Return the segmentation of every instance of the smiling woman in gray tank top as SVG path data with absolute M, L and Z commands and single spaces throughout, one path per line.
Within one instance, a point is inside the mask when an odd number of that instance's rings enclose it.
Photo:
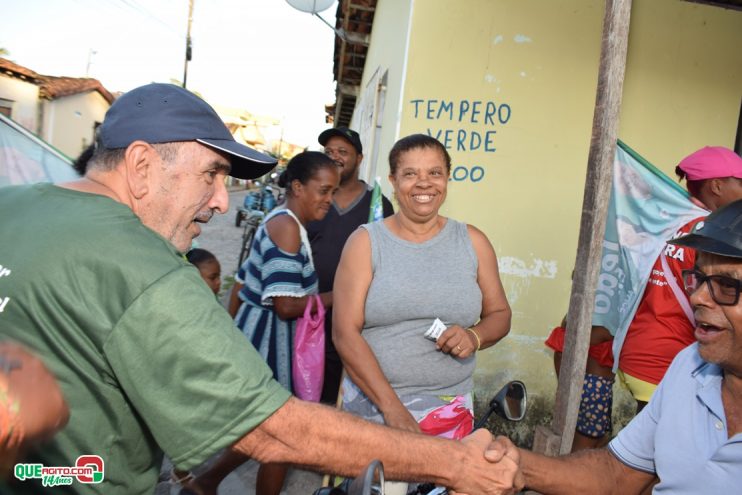
M 442 144 L 430 136 L 418 134 L 406 137 L 396 142 L 390 153 L 390 179 L 399 205 L 398 213 L 384 220 L 363 226 L 352 235 L 345 246 L 335 279 L 333 339 L 349 377 L 344 383 L 344 408 L 365 418 L 401 429 L 460 439 L 472 430 L 472 379 L 477 351 L 494 345 L 509 332 L 511 312 L 499 277 L 495 252 L 486 236 L 474 227 L 439 215 L 439 210 L 445 199 L 451 164 L 450 157 Z M 437 318 L 447 327 L 436 341 L 425 338 L 424 334 Z

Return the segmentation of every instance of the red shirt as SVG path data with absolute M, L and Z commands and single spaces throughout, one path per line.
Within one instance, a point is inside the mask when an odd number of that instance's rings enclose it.
M 619 368 L 629 375 L 654 384 L 659 383 L 676 354 L 695 341 L 694 328 L 676 298 L 663 273 L 661 257 L 658 257 L 654 264 L 643 296 L 633 320 L 629 327 L 620 353 Z M 669 267 L 679 287 L 683 289 L 682 270 L 693 268 L 696 254 L 691 248 L 666 244 L 664 252 Z M 688 233 L 696 223 L 705 217 L 700 217 L 688 223 L 679 229 L 673 238 Z

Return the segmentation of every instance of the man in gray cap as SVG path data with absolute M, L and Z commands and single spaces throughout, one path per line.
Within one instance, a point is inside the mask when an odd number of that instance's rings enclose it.
M 509 458 L 493 466 L 482 455 L 490 436 L 482 431 L 466 444 L 408 434 L 365 422 L 325 407 L 298 401 L 272 379 L 270 370 L 215 299 L 196 269 L 181 256 L 213 214 L 227 212 L 226 175 L 254 179 L 273 168 L 275 160 L 236 143 L 212 108 L 190 92 L 173 85 L 151 84 L 127 92 L 113 104 L 98 132 L 95 151 L 81 180 L 60 185 L 42 184 L 4 188 L 0 196 L 0 340 L 14 339 L 37 353 L 57 378 L 70 409 L 70 422 L 53 440 L 31 454 L 32 466 L 16 465 L 11 493 L 39 493 L 54 485 L 68 485 L 74 493 L 150 494 L 154 487 L 163 450 L 180 469 L 190 469 L 225 447 L 263 462 L 286 462 L 354 476 L 373 458 L 381 458 L 392 478 L 433 480 L 467 493 L 510 492 L 517 469 Z M 49 477 L 49 466 L 66 475 Z
M 716 211 L 695 226 L 692 232 L 668 243 L 695 249 L 697 256 L 694 268 L 683 272 L 683 282 L 693 308 L 696 322 L 695 342 L 677 355 L 648 404 L 611 442 L 607 449 L 587 450 L 564 457 L 551 458 L 521 450 L 521 465 L 527 487 L 544 494 L 602 493 L 639 494 L 656 482 L 653 493 L 692 494 L 706 493 L 721 494 L 739 493 L 742 477 L 742 303 L 739 298 L 742 287 L 742 199 Z

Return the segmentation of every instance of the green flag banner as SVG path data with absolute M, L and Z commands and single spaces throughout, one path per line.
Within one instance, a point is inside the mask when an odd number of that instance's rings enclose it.
M 679 228 L 691 220 L 709 213 L 691 202 L 686 191 L 624 143 L 619 140 L 614 161 L 613 182 L 604 238 L 600 272 L 597 286 L 592 325 L 605 326 L 614 336 L 613 354 L 616 368 L 626 332 L 634 316 L 650 276 L 653 265 L 666 243 Z
M 374 182 L 374 185 L 370 205 L 368 221 L 370 223 L 383 219 L 383 212 L 382 193 L 380 183 L 380 179 L 377 177 Z

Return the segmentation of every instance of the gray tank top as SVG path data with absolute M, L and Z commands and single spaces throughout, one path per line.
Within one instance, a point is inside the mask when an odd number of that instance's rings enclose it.
M 464 359 L 458 359 L 436 350 L 435 343 L 422 336 L 437 317 L 447 326 L 457 324 L 465 328 L 477 323 L 482 309 L 482 295 L 477 282 L 478 261 L 465 224 L 448 218 L 446 224 L 435 237 L 422 243 L 413 243 L 397 237 L 381 221 L 361 226 L 368 231 L 371 243 L 373 277 L 367 296 L 365 307 L 365 322 L 362 334 L 372 349 L 385 375 L 398 395 L 418 394 L 433 395 L 458 395 L 472 391 L 472 375 L 476 364 L 474 356 Z

